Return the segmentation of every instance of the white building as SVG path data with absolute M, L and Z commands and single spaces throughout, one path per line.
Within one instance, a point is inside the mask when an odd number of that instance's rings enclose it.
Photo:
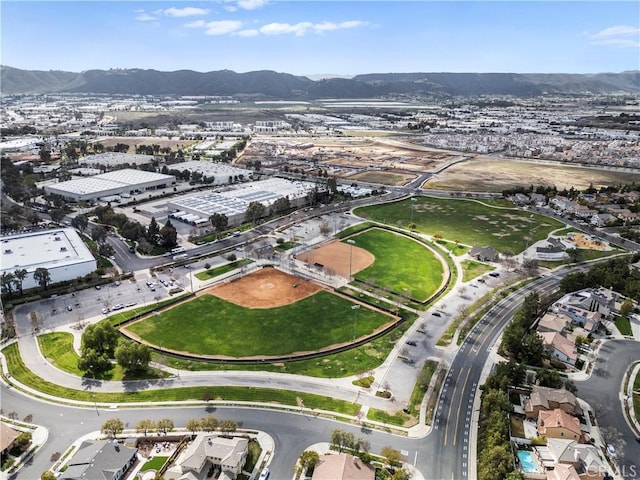
M 0 274 L 5 272 L 12 273 L 17 270 L 25 269 L 27 273 L 22 285 L 24 290 L 39 286 L 38 282 L 33 278 L 33 274 L 37 268 L 46 268 L 50 275 L 51 283 L 55 283 L 70 280 L 87 275 L 96 270 L 97 264 L 95 259 L 76 231 L 71 228 L 47 230 L 17 235 L 0 237 L 2 248 L 0 252 Z
M 270 179 L 246 183 L 239 185 L 235 188 L 220 192 L 209 192 L 173 200 L 167 203 L 170 217 L 192 224 L 198 225 L 215 213 L 227 215 L 229 226 L 238 225 L 244 221 L 244 215 L 249 204 L 254 201 L 262 203 L 266 208 L 268 213 L 269 207 L 278 199 L 288 197 L 292 206 L 300 206 L 306 204 L 308 193 L 318 185 L 310 182 L 295 181 L 279 178 L 270 178 Z
M 169 171 L 173 170 L 195 172 L 202 173 L 203 177 L 214 177 L 213 185 L 222 185 L 230 183 L 234 181 L 243 180 L 247 180 L 251 177 L 252 171 L 230 165 L 226 163 L 206 161 L 189 161 L 168 165 Z
M 123 194 L 127 196 L 139 194 L 147 190 L 165 188 L 175 184 L 176 180 L 174 176 L 133 169 L 122 169 L 86 178 L 66 181 L 44 187 L 45 194 L 56 194 L 69 199 L 78 201 L 98 199 L 102 197 L 110 197 Z

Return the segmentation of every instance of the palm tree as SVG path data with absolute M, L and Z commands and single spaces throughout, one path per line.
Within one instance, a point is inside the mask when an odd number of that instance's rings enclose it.
M 0 282 L 2 293 L 11 294 L 13 290 L 14 282 L 14 277 L 13 273 L 9 272 L 3 272 L 0 278 Z
M 13 276 L 15 277 L 14 283 L 18 288 L 21 296 L 23 293 L 23 282 L 26 277 L 28 273 L 26 269 L 18 269 L 13 272 Z
M 37 281 L 39 285 L 43 287 L 46 291 L 48 285 L 51 281 L 51 277 L 49 272 L 46 268 L 40 267 L 35 270 L 33 275 L 35 280 Z

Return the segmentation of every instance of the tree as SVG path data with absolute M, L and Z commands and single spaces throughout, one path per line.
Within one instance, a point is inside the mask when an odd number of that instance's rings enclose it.
M 209 221 L 216 232 L 220 232 L 226 230 L 228 227 L 228 218 L 226 214 L 215 213 L 209 217 Z
M 141 420 L 137 423 L 135 428 L 137 433 L 141 433 L 145 436 L 156 428 L 156 423 L 152 420 L 148 419 L 144 419 L 142 420 Z
M 300 459 L 299 459 L 301 467 L 306 470 L 306 475 L 308 478 L 317 464 L 319 460 L 319 454 L 314 451 L 305 451 L 300 455 Z
M 399 467 L 401 464 L 402 457 L 399 451 L 391 447 L 387 446 L 382 449 L 380 453 L 382 457 L 384 457 L 388 465 L 392 467 Z
M 124 430 L 124 424 L 122 420 L 118 418 L 112 418 L 104 422 L 101 428 L 101 432 L 115 438 L 118 435 Z
M 80 214 L 76 216 L 71 220 L 71 225 L 75 228 L 82 232 L 87 228 L 89 220 L 86 214 Z
M 237 424 L 235 421 L 231 420 L 222 420 L 219 424 L 219 428 L 221 432 L 228 434 L 235 432 L 237 428 Z
M 206 417 L 205 417 L 201 420 L 200 425 L 202 430 L 208 432 L 214 431 L 217 429 L 218 425 L 218 421 L 216 417 L 214 416 L 210 415 Z
M 578 262 L 581 258 L 582 254 L 579 249 L 575 248 L 567 248 L 565 251 L 569 257 L 570 261 L 574 263 Z
M 49 212 L 52 221 L 56 223 L 60 223 L 61 222 L 65 215 L 65 211 L 61 209 L 54 209 Z
M 410 480 L 412 475 L 408 470 L 404 469 L 397 469 L 390 478 L 390 480 Z
M 175 228 L 168 219 L 166 223 L 159 231 L 160 239 L 160 245 L 168 249 L 176 247 L 177 243 L 177 232 Z
M 628 318 L 631 313 L 633 312 L 634 308 L 634 302 L 630 299 L 628 298 L 624 300 L 624 301 L 620 307 L 620 312 L 624 317 Z M 14 274 L 15 276 L 15 271 Z
M 18 287 L 20 295 L 24 294 L 23 293 L 23 282 L 26 277 L 27 277 L 28 273 L 26 269 L 16 269 L 13 273 L 14 278 L 15 278 L 14 282 L 17 287 Z
M 41 473 L 40 480 L 56 480 L 57 477 L 55 476 L 54 472 L 48 470 Z
M 3 272 L 1 276 L 0 275 L 0 280 L 1 290 L 3 294 L 12 294 L 15 283 L 15 278 L 13 273 L 9 272 Z
M 339 429 L 336 429 L 332 431 L 331 443 L 335 445 L 341 454 L 344 449 L 353 448 L 355 441 L 353 434 L 344 431 Z
M 331 233 L 331 227 L 329 223 L 326 220 L 322 222 L 319 228 L 319 232 L 323 235 L 327 236 L 328 235 Z
M 202 429 L 200 420 L 196 419 L 191 419 L 187 422 L 186 427 L 186 429 L 190 431 L 194 434 Z
M 34 279 L 38 282 L 38 284 L 46 290 L 51 281 L 51 276 L 47 268 L 42 267 L 38 267 L 35 271 L 33 275 Z
M 83 333 L 82 338 L 82 349 L 93 349 L 99 354 L 105 354 L 110 358 L 112 358 L 116 347 L 117 347 L 120 334 L 110 322 L 102 321 L 88 326 Z
M 103 372 L 110 370 L 112 366 L 108 356 L 104 353 L 100 353 L 92 348 L 83 348 L 81 355 L 78 359 L 77 365 L 80 370 L 93 376 L 95 376 Z
M 121 340 L 114 352 L 115 358 L 118 364 L 129 374 L 146 370 L 151 359 L 151 352 L 148 346 L 135 342 Z
M 107 233 L 107 232 L 104 227 L 97 225 L 92 227 L 90 234 L 91 238 L 95 241 L 101 243 L 106 239 Z
M 157 431 L 161 432 L 166 435 L 166 434 L 174 429 L 174 421 L 168 418 L 164 418 L 162 419 L 161 419 L 157 422 L 156 427 Z
M 271 212 L 274 214 L 285 212 L 291 208 L 290 201 L 289 199 L 286 195 L 285 197 L 277 198 L 279 199 L 275 200 L 271 207 Z
M 245 212 L 244 220 L 250 223 L 254 223 L 265 215 L 265 207 L 262 203 L 255 201 L 249 202 L 249 204 Z
M 160 228 L 155 218 L 156 217 L 152 217 L 150 222 L 147 228 L 146 237 L 148 241 L 154 244 L 157 244 Z

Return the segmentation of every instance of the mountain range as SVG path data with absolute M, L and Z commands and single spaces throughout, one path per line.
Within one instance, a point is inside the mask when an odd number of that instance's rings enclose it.
M 328 98 L 373 98 L 397 94 L 447 96 L 462 95 L 497 95 L 534 96 L 543 94 L 628 93 L 640 93 L 640 70 L 616 73 L 580 74 L 451 73 L 377 73 L 358 75 L 348 78 L 323 78 L 319 80 L 267 70 L 239 73 L 228 70 L 201 72 L 182 70 L 168 72 L 146 69 L 126 69 L 92 70 L 78 72 L 25 70 L 0 65 L 0 93 L 4 95 L 31 93 L 84 93 L 103 94 L 251 96 L 260 99 L 305 100 Z

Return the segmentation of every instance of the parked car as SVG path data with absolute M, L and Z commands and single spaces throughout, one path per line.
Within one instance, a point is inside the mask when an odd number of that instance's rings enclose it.
M 266 466 L 261 472 L 259 476 L 259 480 L 267 480 L 269 476 L 270 472 L 268 468 Z
M 73 309 L 71 305 L 67 305 L 67 309 L 68 311 L 72 311 Z
M 415 341 L 409 340 L 405 342 L 407 343 L 406 344 L 411 346 L 415 346 L 418 344 Z
M 101 311 L 103 314 L 107 314 L 109 310 L 105 307 L 104 306 L 101 310 Z
M 441 314 L 438 312 L 432 312 L 432 315 L 437 317 L 441 317 Z
M 124 308 L 125 307 L 121 304 L 116 304 L 113 306 L 113 310 L 119 310 Z

